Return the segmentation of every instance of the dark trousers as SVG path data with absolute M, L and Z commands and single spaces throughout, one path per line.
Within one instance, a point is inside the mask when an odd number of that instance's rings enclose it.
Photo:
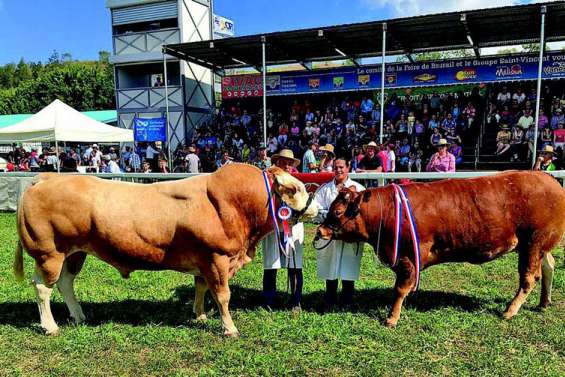
M 340 297 L 340 305 L 345 306 L 349 306 L 353 304 L 354 285 L 354 281 L 342 280 L 342 289 Z M 336 305 L 338 300 L 337 293 L 338 286 L 339 282 L 338 280 L 326 280 L 326 288 L 325 299 L 327 307 L 332 307 Z
M 302 300 L 303 280 L 303 273 L 302 269 L 296 269 L 288 268 L 288 276 L 290 284 L 291 298 L 289 304 L 292 307 L 299 306 Z M 276 287 L 277 269 L 265 269 L 263 276 L 263 297 L 265 305 L 272 307 L 276 298 Z

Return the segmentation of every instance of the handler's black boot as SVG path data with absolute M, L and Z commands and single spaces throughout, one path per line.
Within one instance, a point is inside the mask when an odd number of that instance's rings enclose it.
M 351 309 L 353 305 L 354 285 L 354 281 L 352 281 L 342 280 L 342 289 L 340 299 L 340 305 L 341 305 L 343 309 L 348 310 L 352 310 Z
M 325 299 L 324 312 L 329 312 L 334 310 L 337 302 L 337 296 L 338 280 L 326 280 L 326 286 Z
M 303 285 L 303 274 L 302 269 L 293 269 L 289 268 L 288 271 L 290 284 L 291 298 L 289 304 L 290 307 L 293 312 L 301 312 L 301 305 Z
M 265 269 L 263 276 L 263 306 L 265 309 L 270 311 L 274 306 L 276 295 L 276 283 L 277 269 Z

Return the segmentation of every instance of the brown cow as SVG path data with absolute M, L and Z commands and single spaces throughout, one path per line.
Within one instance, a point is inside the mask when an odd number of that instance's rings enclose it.
M 126 278 L 133 270 L 174 270 L 196 275 L 194 310 L 198 320 L 205 320 L 204 295 L 209 288 L 218 305 L 226 335 L 236 336 L 239 332 L 232 321 L 228 308 L 230 297 L 228 280 L 254 257 L 257 243 L 274 228 L 268 213 L 266 188 L 261 171 L 253 166 L 241 164 L 231 164 L 212 174 L 175 181 L 145 185 L 103 180 L 95 177 L 48 174 L 40 175 L 35 184 L 25 191 L 19 205 L 17 217 L 20 240 L 16 253 L 14 268 L 16 277 L 23 278 L 22 247 L 36 260 L 36 271 L 33 280 L 36 291 L 42 326 L 48 334 L 56 334 L 58 329 L 50 310 L 49 300 L 54 283 L 58 287 L 75 321 L 80 323 L 85 317 L 74 295 L 73 282 L 81 268 L 87 254 L 93 255 L 115 267 Z M 308 203 L 309 196 L 300 181 L 278 168 L 270 168 L 267 175 L 274 181 L 273 189 L 292 209 L 301 210 L 307 206 L 304 216 L 309 217 L 317 215 L 317 203 Z
M 512 171 L 491 176 L 471 179 L 446 180 L 430 183 L 415 183 L 404 187 L 412 207 L 419 235 L 421 252 L 421 268 L 445 262 L 467 262 L 478 264 L 490 261 L 515 249 L 519 255 L 520 286 L 516 295 L 506 309 L 503 316 L 508 319 L 515 315 L 539 279 L 543 276 L 540 306 L 545 308 L 550 302 L 554 260 L 550 253 L 559 243 L 565 232 L 565 192 L 552 176 L 539 172 L 520 172 Z M 325 239 L 335 238 L 350 242 L 370 242 L 381 261 L 388 263 L 393 252 L 394 208 L 394 187 L 388 186 L 358 193 L 347 189 L 342 190 L 333 203 L 324 222 L 318 227 L 317 237 Z M 416 276 L 414 251 L 404 212 L 398 263 L 393 269 L 396 274 L 395 300 L 385 324 L 391 327 L 395 326 L 399 318 L 403 300 L 415 285 Z

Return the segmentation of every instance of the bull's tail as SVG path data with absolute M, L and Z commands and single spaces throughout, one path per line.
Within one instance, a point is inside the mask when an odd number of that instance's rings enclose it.
M 15 279 L 18 281 L 22 281 L 24 277 L 23 255 L 23 248 L 20 240 L 18 240 L 15 253 L 13 268 Z

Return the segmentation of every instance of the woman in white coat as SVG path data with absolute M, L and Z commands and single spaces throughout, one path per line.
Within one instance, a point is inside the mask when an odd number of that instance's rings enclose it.
M 342 279 L 341 305 L 346 307 L 351 305 L 353 301 L 354 287 L 354 281 L 359 279 L 360 268 L 363 251 L 364 243 L 347 243 L 337 240 L 333 240 L 325 247 L 317 251 L 317 272 L 318 278 L 326 280 L 326 308 L 331 309 L 337 302 L 337 297 L 338 279 Z M 335 179 L 318 188 L 315 198 L 319 205 L 319 212 L 317 220 L 321 222 L 326 216 L 331 204 L 342 188 L 347 187 L 355 186 L 358 192 L 365 189 L 362 185 L 354 181 L 349 178 L 349 161 L 344 158 L 337 158 L 334 162 Z M 322 240 L 317 243 L 316 247 L 321 247 L 325 241 Z
M 264 306 L 269 309 L 273 307 L 276 297 L 276 285 L 277 271 L 282 268 L 287 268 L 291 292 L 291 299 L 289 303 L 290 308 L 294 311 L 299 311 L 302 297 L 303 280 L 302 265 L 303 258 L 304 226 L 302 222 L 299 222 L 292 227 L 292 241 L 294 244 L 294 250 L 291 250 L 288 257 L 281 252 L 274 232 L 270 233 L 264 238 L 262 243 L 264 272 L 263 277 L 263 292 Z M 300 162 L 294 155 L 291 150 L 286 149 L 271 157 L 271 163 L 290 173 L 298 173 L 296 167 Z

